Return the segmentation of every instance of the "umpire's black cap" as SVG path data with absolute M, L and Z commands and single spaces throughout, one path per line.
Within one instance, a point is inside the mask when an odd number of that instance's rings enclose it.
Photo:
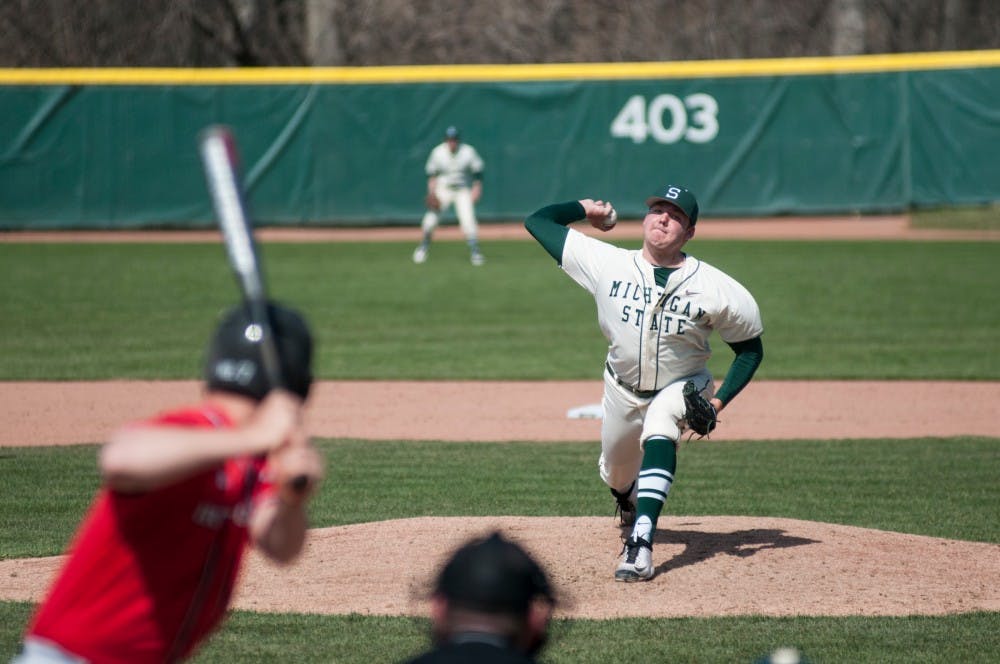
M 533 599 L 540 597 L 554 603 L 554 594 L 546 574 L 524 549 L 515 543 L 504 538 L 500 532 L 495 532 L 486 537 L 471 540 L 456 551 L 443 568 L 438 578 L 434 593 L 447 599 L 452 606 L 477 611 L 518 615 L 526 614 Z
M 205 366 L 205 380 L 208 388 L 240 394 L 261 401 L 272 387 L 264 370 L 260 345 L 260 327 L 254 324 L 248 307 L 244 304 L 230 309 L 217 327 L 209 346 Z M 275 342 L 283 379 L 283 387 L 304 399 L 308 396 L 313 379 L 311 366 L 313 351 L 313 339 L 305 319 L 298 311 L 270 301 L 267 307 L 270 325 Z

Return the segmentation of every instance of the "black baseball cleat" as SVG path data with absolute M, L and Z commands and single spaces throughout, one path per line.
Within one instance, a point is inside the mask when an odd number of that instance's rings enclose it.
M 631 528 L 634 524 L 637 517 L 637 512 L 636 505 L 632 497 L 635 486 L 634 482 L 625 492 L 621 493 L 610 487 L 610 492 L 616 501 L 615 516 L 619 518 L 619 525 L 624 528 Z

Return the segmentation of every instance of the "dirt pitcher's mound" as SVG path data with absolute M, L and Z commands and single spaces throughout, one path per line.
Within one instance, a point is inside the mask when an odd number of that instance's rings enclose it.
M 440 563 L 468 537 L 499 529 L 529 549 L 550 572 L 561 597 L 560 615 L 585 618 L 747 615 L 928 615 L 1000 609 L 1000 545 L 949 540 L 852 527 L 779 518 L 721 517 L 665 517 L 654 542 L 655 577 L 647 583 L 623 584 L 612 579 L 620 547 L 619 532 L 611 517 L 554 518 L 550 517 L 422 517 L 313 530 L 306 553 L 294 567 L 280 569 L 255 556 L 251 559 L 236 607 L 255 611 L 421 615 L 427 611 L 423 601 Z
M 426 598 L 439 564 L 467 538 L 499 529 L 526 547 L 548 568 L 560 597 L 559 616 L 586 618 L 751 615 L 927 615 L 1000 610 L 1000 545 L 951 540 L 781 518 L 665 517 L 654 545 L 655 578 L 645 583 L 623 584 L 612 580 L 619 547 L 619 531 L 610 517 L 421 517 L 312 530 L 303 556 L 292 566 L 278 567 L 255 554 L 250 556 L 234 608 L 260 612 L 337 614 L 427 615 Z M 0 561 L 0 600 L 39 601 L 63 557 Z

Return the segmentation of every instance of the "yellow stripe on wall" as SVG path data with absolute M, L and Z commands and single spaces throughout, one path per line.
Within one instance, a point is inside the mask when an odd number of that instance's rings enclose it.
M 246 85 L 269 84 L 376 84 L 399 83 L 591 80 L 732 77 L 826 74 L 993 67 L 1000 66 L 1000 50 L 944 52 L 827 57 L 625 63 L 497 65 L 452 65 L 357 67 L 193 68 L 138 68 L 28 69 L 0 68 L 0 85 Z

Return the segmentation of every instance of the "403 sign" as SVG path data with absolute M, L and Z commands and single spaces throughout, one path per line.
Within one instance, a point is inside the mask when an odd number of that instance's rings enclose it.
M 628 138 L 637 143 L 642 143 L 650 138 L 658 143 L 671 144 L 683 140 L 694 143 L 708 143 L 718 135 L 718 103 L 712 96 L 704 93 L 695 93 L 682 98 L 669 94 L 661 94 L 648 101 L 641 95 L 634 95 L 628 100 L 611 123 L 610 132 L 614 138 Z

